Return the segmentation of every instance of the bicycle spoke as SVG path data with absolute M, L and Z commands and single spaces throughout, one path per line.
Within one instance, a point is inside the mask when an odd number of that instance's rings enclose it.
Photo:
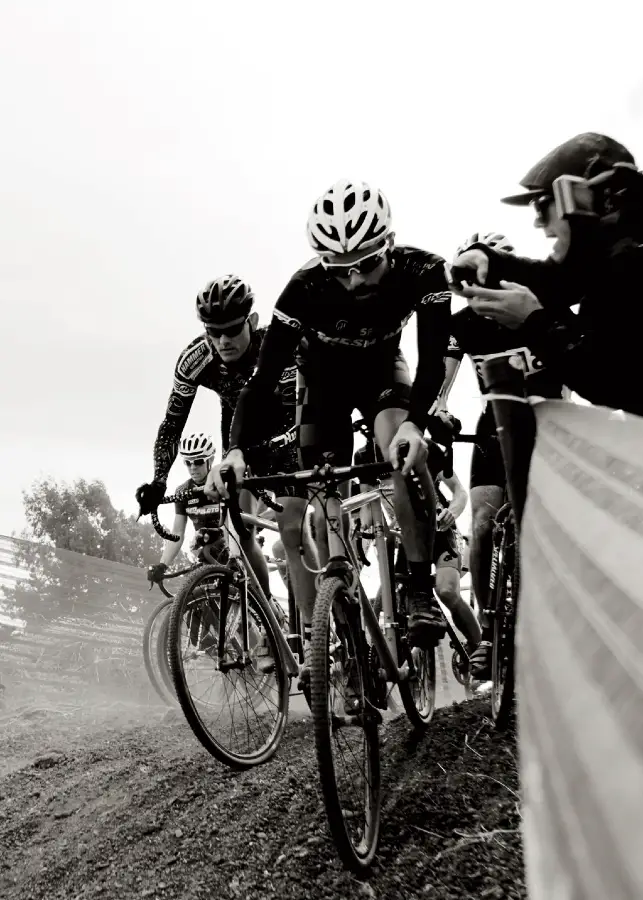
M 210 751 L 231 764 L 243 766 L 262 761 L 273 753 L 285 725 L 288 689 L 277 645 L 268 620 L 260 604 L 251 593 L 248 597 L 249 649 L 247 655 L 243 653 L 240 595 L 235 592 L 231 593 L 226 619 L 222 666 L 219 660 L 219 618 L 222 583 L 220 573 L 209 579 L 203 579 L 181 610 L 175 610 L 173 671 L 182 685 L 185 696 L 182 705 L 190 723 L 199 738 Z M 194 628 L 194 618 L 198 616 L 199 628 Z M 268 671 L 261 670 L 266 663 Z

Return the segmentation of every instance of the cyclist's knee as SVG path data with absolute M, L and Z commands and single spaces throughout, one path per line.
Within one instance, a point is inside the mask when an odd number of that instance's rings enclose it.
M 470 493 L 472 524 L 471 528 L 473 541 L 478 540 L 490 531 L 494 517 L 502 500 L 502 488 L 492 486 L 473 488 Z
M 457 569 L 451 567 L 439 566 L 436 571 L 435 588 L 437 594 L 439 598 L 449 610 L 453 610 L 462 601 L 460 593 L 460 577 Z
M 281 520 L 279 524 L 279 530 L 281 541 L 285 549 L 292 550 L 297 549 L 302 541 L 303 534 L 301 516 L 293 516 L 291 515 Z

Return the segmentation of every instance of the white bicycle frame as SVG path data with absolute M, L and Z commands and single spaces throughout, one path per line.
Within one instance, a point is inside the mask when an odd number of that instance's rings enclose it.
M 353 568 L 355 579 L 353 587 L 359 599 L 363 624 L 379 656 L 389 683 L 396 684 L 408 678 L 408 666 L 399 667 L 397 643 L 395 633 L 395 617 L 387 550 L 385 519 L 382 504 L 382 492 L 380 487 L 343 501 L 331 496 L 326 499 L 326 518 L 330 557 L 348 557 Z M 353 512 L 366 506 L 370 506 L 376 545 L 381 589 L 384 626 L 382 631 L 370 601 L 359 579 L 359 566 L 352 547 L 342 539 L 342 512 L 347 513 Z

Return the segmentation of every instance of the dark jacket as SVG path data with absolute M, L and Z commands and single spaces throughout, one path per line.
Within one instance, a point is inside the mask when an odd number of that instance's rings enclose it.
M 606 229 L 583 223 L 574 226 L 570 251 L 564 263 L 521 258 L 494 251 L 481 244 L 475 246 L 486 253 L 490 261 L 487 283 L 494 287 L 501 278 L 528 287 L 546 307 L 531 314 L 520 329 L 521 340 L 564 384 L 592 403 L 643 416 L 643 386 L 641 376 L 641 356 L 643 327 L 643 245 L 632 239 L 614 240 Z M 580 303 L 577 316 L 568 308 Z

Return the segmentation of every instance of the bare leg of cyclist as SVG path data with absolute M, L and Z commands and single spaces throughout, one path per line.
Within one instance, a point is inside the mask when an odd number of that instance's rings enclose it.
M 277 514 L 276 518 L 288 565 L 288 570 L 298 607 L 301 613 L 304 624 L 312 622 L 315 594 L 315 575 L 307 569 L 302 560 L 299 550 L 300 544 L 304 545 L 304 562 L 311 568 L 316 568 L 317 561 L 310 535 L 306 524 L 301 528 L 309 500 L 290 497 L 282 497 L 277 500 L 283 507 L 283 512 Z
M 254 527 L 247 527 L 251 535 L 246 539 L 239 539 L 240 544 L 248 560 L 265 595 L 270 598 L 271 592 L 267 563 L 257 540 Z M 239 504 L 242 511 L 251 514 L 256 515 L 257 499 L 248 490 L 241 490 L 239 496 Z
M 442 563 L 441 559 L 437 561 L 435 584 L 436 592 L 439 598 L 450 611 L 455 626 L 463 635 L 471 648 L 479 644 L 481 637 L 481 630 L 473 610 L 463 599 L 460 592 L 461 575 L 455 559 L 455 565 L 450 562 Z
M 480 624 L 482 631 L 479 658 L 473 661 L 473 671 L 476 676 L 485 679 L 489 677 L 489 665 L 492 636 L 492 624 L 482 611 L 489 604 L 489 587 L 492 552 L 492 539 L 493 519 L 502 503 L 503 497 L 503 487 L 490 485 L 472 487 L 470 491 L 472 522 L 472 530 L 470 542 L 470 569 L 474 592 L 480 608 Z
M 288 564 L 288 573 L 297 606 L 300 612 L 303 630 L 303 656 L 299 684 L 300 690 L 310 678 L 307 667 L 312 637 L 312 620 L 316 590 L 314 573 L 309 571 L 306 567 L 317 568 L 316 554 L 306 522 L 302 524 L 308 505 L 308 500 L 283 496 L 278 502 L 285 508 L 276 516 Z M 305 566 L 299 551 L 300 544 L 303 545 Z
M 431 647 L 444 636 L 445 630 L 443 616 L 433 597 L 433 585 L 432 566 L 436 511 L 436 500 L 432 479 L 425 463 L 415 469 L 426 499 L 423 515 L 419 516 L 413 508 L 405 481 L 399 472 L 393 472 L 393 504 L 402 535 L 402 543 L 406 554 L 411 582 L 409 600 L 409 639 L 417 646 Z M 374 430 L 377 443 L 385 459 L 388 457 L 388 448 L 401 423 L 407 419 L 407 413 L 403 409 L 393 408 L 380 411 L 375 420 Z

